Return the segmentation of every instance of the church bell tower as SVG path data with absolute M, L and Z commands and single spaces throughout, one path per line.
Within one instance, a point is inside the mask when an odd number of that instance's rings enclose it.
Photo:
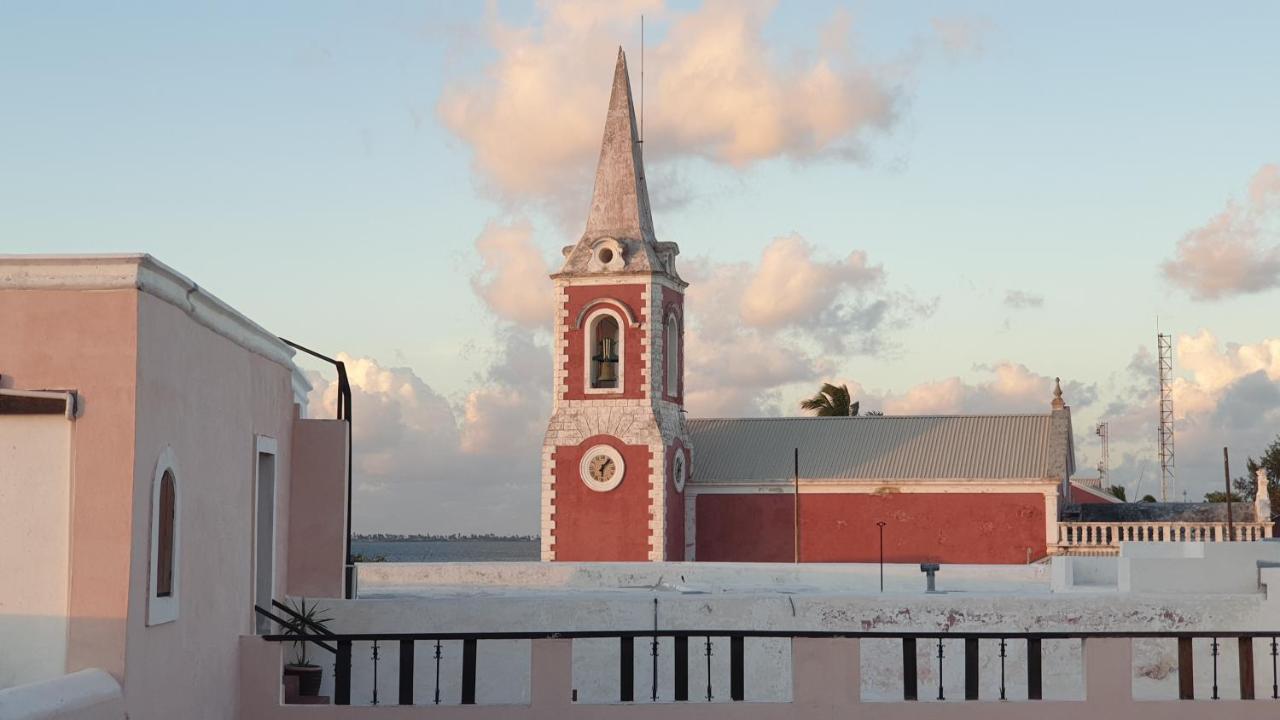
M 655 239 L 625 55 L 619 48 L 589 215 L 582 238 L 563 249 L 564 263 L 552 276 L 555 294 L 553 410 L 543 444 L 541 508 L 541 557 L 549 561 L 632 561 L 685 559 L 683 490 L 691 465 L 691 453 L 683 415 L 683 302 L 686 285 L 675 270 L 676 244 Z

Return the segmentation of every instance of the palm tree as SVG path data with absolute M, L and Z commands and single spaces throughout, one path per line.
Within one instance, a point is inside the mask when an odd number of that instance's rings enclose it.
M 852 402 L 847 385 L 836 386 L 825 382 L 818 393 L 811 398 L 803 400 L 800 404 L 803 410 L 814 411 L 815 415 L 822 417 L 833 417 L 858 416 L 860 402 Z

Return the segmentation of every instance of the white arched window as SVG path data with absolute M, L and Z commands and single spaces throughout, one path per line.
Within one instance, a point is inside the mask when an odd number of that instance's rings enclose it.
M 671 397 L 680 397 L 680 331 L 677 317 L 673 314 L 668 317 L 666 328 L 666 394 Z
M 180 514 L 179 473 L 172 448 L 166 447 L 156 465 L 151 496 L 150 551 L 148 590 L 147 625 L 156 625 L 176 620 L 178 615 L 179 583 Z
M 584 346 L 585 388 L 588 393 L 602 393 L 619 392 L 623 389 L 624 365 L 623 343 L 625 326 L 620 316 L 614 310 L 602 308 L 596 311 L 588 317 L 586 324 L 586 342 Z

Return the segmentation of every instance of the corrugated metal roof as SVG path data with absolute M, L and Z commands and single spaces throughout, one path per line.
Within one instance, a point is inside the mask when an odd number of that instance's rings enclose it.
M 793 476 L 793 449 L 799 448 L 801 478 L 818 479 L 960 479 L 1039 478 L 1052 475 L 1049 456 L 1051 417 L 1047 415 L 824 417 L 694 419 L 687 421 L 694 454 L 692 482 L 703 483 L 785 480 Z

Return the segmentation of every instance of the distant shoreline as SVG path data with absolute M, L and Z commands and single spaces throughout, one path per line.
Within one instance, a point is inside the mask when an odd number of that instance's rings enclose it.
M 385 542 L 389 543 L 400 542 L 532 542 L 539 541 L 539 536 L 535 535 L 453 534 L 448 535 L 422 534 L 403 535 L 399 534 L 354 534 L 351 540 L 363 542 Z

